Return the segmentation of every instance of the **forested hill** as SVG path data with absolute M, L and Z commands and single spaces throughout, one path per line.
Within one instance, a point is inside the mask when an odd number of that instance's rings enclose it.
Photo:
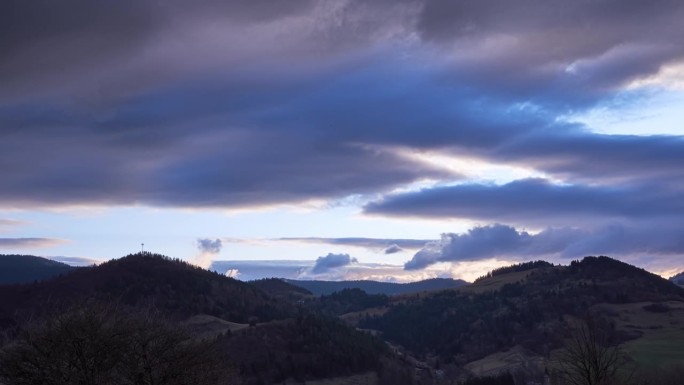
M 196 314 L 207 314 L 235 322 L 245 322 L 251 317 L 256 317 L 260 320 L 269 320 L 287 317 L 293 314 L 294 309 L 271 297 L 261 290 L 249 284 L 194 266 L 182 261 L 151 253 L 139 253 L 109 261 L 97 266 L 79 268 L 65 275 L 31 285 L 20 285 L 0 286 L 0 317 L 9 322 L 17 311 L 38 312 L 48 306 L 65 306 L 85 300 L 99 300 L 133 306 L 153 306 L 157 310 L 169 315 L 184 317 Z
M 398 283 L 371 281 L 366 280 L 344 281 L 297 280 L 285 280 L 290 284 L 304 288 L 316 295 L 326 295 L 346 289 L 360 289 L 369 294 L 378 294 L 393 295 L 406 294 L 427 291 L 449 289 L 457 288 L 468 284 L 467 281 L 442 278 L 436 278 L 416 282 L 406 283 Z
M 257 285 L 279 294 L 294 292 L 311 297 L 306 291 L 283 282 L 264 281 L 254 285 L 199 268 L 182 261 L 151 253 L 138 253 L 95 266 L 76 269 L 70 273 L 45 281 L 29 284 L 0 286 L 0 384 L 50 383 L 55 378 L 97 378 L 79 383 L 115 384 L 128 383 L 261 385 L 294 381 L 301 383 L 323 378 L 373 372 L 380 378 L 389 377 L 382 385 L 409 383 L 393 381 L 398 375 L 410 379 L 408 368 L 403 368 L 381 340 L 350 327 L 339 320 L 315 313 L 268 294 Z M 141 370 L 157 379 L 141 381 Z M 107 380 L 121 375 L 128 380 Z M 36 340 L 27 338 L 36 335 L 42 336 Z M 154 359 L 145 361 L 149 354 Z
M 75 268 L 63 263 L 40 257 L 28 255 L 0 255 L 0 285 L 6 284 L 27 283 L 48 279 L 71 271 Z
M 566 327 L 566 316 L 583 317 L 592 306 L 600 304 L 658 303 L 670 301 L 684 302 L 684 289 L 652 273 L 607 257 L 587 257 L 580 261 L 574 261 L 568 266 L 556 266 L 546 265 L 528 270 L 492 275 L 460 290 L 448 290 L 394 303 L 387 312 L 364 319 L 359 326 L 381 331 L 386 338 L 418 354 L 436 354 L 449 362 L 463 364 L 518 345 L 542 354 L 561 345 Z M 626 333 L 621 338 L 634 338 Z

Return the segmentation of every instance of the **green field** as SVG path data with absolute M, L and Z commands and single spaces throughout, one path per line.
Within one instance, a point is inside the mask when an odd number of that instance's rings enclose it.
M 684 330 L 680 329 L 668 329 L 664 330 L 656 330 L 647 332 L 644 336 L 636 340 L 628 342 L 624 345 L 627 352 L 635 361 L 640 366 L 649 368 L 670 365 L 678 363 L 684 363 Z
M 646 311 L 642 308 L 650 303 L 640 303 L 613 305 L 603 305 L 603 307 L 614 313 L 614 318 L 619 329 L 642 333 L 641 337 L 627 342 L 623 345 L 625 350 L 638 366 L 650 368 L 678 363 L 684 363 L 684 302 L 666 302 L 671 311 L 663 313 L 655 313 Z

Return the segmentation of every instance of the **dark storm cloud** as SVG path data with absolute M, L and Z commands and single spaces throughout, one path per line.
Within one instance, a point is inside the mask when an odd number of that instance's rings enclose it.
M 204 239 L 197 239 L 197 246 L 200 252 L 205 253 L 213 254 L 217 254 L 221 252 L 222 247 L 222 243 L 221 239 L 217 239 L 211 240 L 213 239 L 202 238 Z
M 604 0 L 598 1 L 526 0 L 513 3 L 503 0 L 468 1 L 426 0 L 417 22 L 418 30 L 424 39 L 457 51 L 468 49 L 480 55 L 462 54 L 457 71 L 472 76 L 496 89 L 506 88 L 541 102 L 545 98 L 566 98 L 570 101 L 586 103 L 600 97 L 606 91 L 637 77 L 656 72 L 662 64 L 681 58 L 684 51 L 684 27 L 678 22 L 684 15 L 684 4 L 675 0 Z M 564 100 L 551 100 L 562 104 Z
M 683 56 L 683 3 L 676 1 L 524 1 L 513 4 L 502 0 L 468 1 L 363 1 L 329 2 L 271 0 L 262 2 L 125 0 L 117 2 L 76 0 L 31 2 L 12 0 L 0 3 L 0 164 L 3 171 L 2 206 L 125 205 L 204 207 L 238 207 L 343 198 L 354 194 L 381 194 L 425 178 L 453 182 L 464 177 L 404 156 L 397 151 L 440 151 L 497 162 L 527 166 L 580 186 L 516 185 L 481 190 L 511 204 L 497 214 L 483 208 L 484 201 L 461 187 L 459 198 L 474 200 L 472 208 L 455 207 L 444 189 L 422 191 L 451 215 L 510 221 L 537 219 L 546 208 L 560 218 L 572 215 L 646 217 L 646 207 L 659 214 L 681 192 L 675 181 L 682 178 L 683 144 L 679 137 L 637 137 L 598 135 L 558 118 L 613 99 L 627 81 L 656 73 L 663 66 Z M 430 217 L 437 209 L 423 202 L 420 209 Z M 540 202 L 521 202 L 523 189 Z M 389 195 L 382 204 L 405 198 Z M 643 194 L 642 198 L 628 197 L 629 192 Z M 368 209 L 381 211 L 378 203 Z M 401 210 L 410 211 L 408 200 Z M 654 188 L 643 193 L 648 182 Z
M 325 273 L 333 269 L 347 266 L 358 262 L 358 260 L 349 256 L 348 254 L 337 254 L 329 253 L 328 255 L 319 257 L 316 260 L 311 270 L 312 274 L 320 274 Z
M 684 27 L 679 22 L 684 14 L 684 6 L 676 0 L 606 0 L 598 1 L 526 0 L 512 4 L 504 0 L 468 1 L 421 0 L 409 1 L 350 1 L 330 2 L 269 0 L 256 2 L 204 0 L 184 1 L 125 0 L 114 2 L 100 0 L 32 1 L 9 0 L 0 5 L 0 58 L 4 83 L 11 82 L 3 91 L 11 95 L 24 88 L 28 94 L 41 94 L 39 88 L 71 88 L 75 82 L 91 90 L 87 95 L 103 97 L 137 91 L 141 83 L 151 86 L 178 81 L 217 71 L 226 75 L 237 67 L 266 74 L 282 70 L 281 62 L 313 73 L 313 68 L 347 62 L 381 46 L 405 56 L 419 56 L 428 51 L 452 62 L 449 79 L 491 92 L 564 105 L 564 100 L 551 100 L 553 96 L 581 100 L 593 100 L 608 90 L 636 77 L 654 73 L 664 64 L 681 57 Z
M 631 225 L 613 224 L 590 229 L 580 229 L 567 227 L 559 228 L 548 228 L 537 234 L 533 234 L 500 224 L 472 228 L 464 234 L 443 234 L 442 239 L 431 243 L 416 253 L 412 259 L 405 264 L 405 269 L 410 270 L 421 269 L 438 262 L 467 261 L 493 257 L 523 260 L 537 258 L 552 259 L 556 257 L 563 258 L 578 258 L 589 255 L 619 255 L 625 257 L 644 254 L 653 256 L 664 255 L 681 255 L 684 251 L 684 232 L 680 224 L 665 221 Z
M 195 1 L 175 0 L 161 2 L 153 0 L 125 0 L 113 2 L 102 0 L 66 0 L 57 2 L 48 0 L 26 1 L 10 0 L 0 3 L 0 76 L 5 86 L 0 94 L 19 95 L 41 93 L 47 88 L 71 88 L 70 82 L 91 82 L 95 89 L 111 83 L 121 70 L 141 80 L 167 70 L 153 67 L 163 63 L 152 62 L 147 64 L 150 68 L 135 67 L 136 58 L 146 58 L 150 51 L 164 51 L 169 43 L 175 44 L 173 57 L 181 60 L 192 46 L 192 31 L 211 23 L 223 21 L 244 24 L 268 22 L 306 10 L 311 4 L 311 0 L 272 0 L 256 2 L 204 0 Z M 125 81 L 131 87 L 136 81 Z
M 655 189 L 650 186 L 628 187 L 610 186 L 558 185 L 542 179 L 526 179 L 512 182 L 504 185 L 468 184 L 430 188 L 386 197 L 380 201 L 370 203 L 365 209 L 366 213 L 400 216 L 434 217 L 441 218 L 463 218 L 524 224 L 562 224 L 622 218 L 637 220 L 662 217 L 680 217 L 684 215 L 684 208 L 681 191 L 671 191 Z
M 402 248 L 396 244 L 393 244 L 389 246 L 384 250 L 384 254 L 393 254 L 398 253 L 403 251 L 403 248 Z
M 351 95 L 334 97 L 325 83 L 312 89 L 293 89 L 301 93 L 298 98 L 315 99 L 318 92 L 328 94 L 330 113 L 316 121 L 300 120 L 316 110 L 289 102 L 288 93 L 240 92 L 231 89 L 188 92 L 181 90 L 132 99 L 110 115 L 91 116 L 79 110 L 27 106 L 20 109 L 0 111 L 0 120 L 3 124 L 5 140 L 0 143 L 0 161 L 8 165 L 6 175 L 7 187 L 0 194 L 5 202 L 23 203 L 72 204 L 82 202 L 123 204 L 138 203 L 165 206 L 229 206 L 295 202 L 316 198 L 332 198 L 393 188 L 423 178 L 457 177 L 451 173 L 402 157 L 374 143 L 364 144 L 362 128 L 372 130 L 377 119 L 384 119 L 388 111 L 364 118 L 363 105 L 371 100 L 379 105 L 385 98 L 375 95 L 350 101 L 351 110 L 336 111 L 332 106 Z M 335 119 L 346 115 L 359 116 L 347 126 Z M 350 82 L 338 91 L 351 93 L 360 83 Z M 58 130 L 49 130 L 44 127 L 50 121 L 60 126 Z M 389 118 L 380 128 L 387 131 L 395 118 Z M 280 110 L 292 110 L 301 109 L 295 117 Z M 407 99 L 401 107 L 405 109 L 418 95 Z M 421 118 L 420 106 L 415 106 L 416 118 Z M 345 126 L 356 133 L 345 133 Z
M 533 134 L 487 151 L 485 157 L 505 162 L 511 162 L 528 166 L 572 180 L 597 182 L 606 181 L 627 183 L 653 180 L 657 180 L 661 183 L 681 179 L 684 175 L 684 170 L 681 166 L 684 162 L 684 137 L 662 135 L 650 136 L 610 135 L 576 132 L 572 133 Z
M 408 239 L 390 239 L 374 238 L 354 237 L 332 238 L 323 238 L 315 237 L 297 238 L 292 237 L 288 238 L 280 238 L 277 240 L 314 243 L 348 246 L 361 247 L 373 249 L 388 249 L 394 247 L 410 249 L 419 249 L 432 240 Z
M 61 239 L 47 238 L 0 238 L 0 247 L 9 248 L 33 248 L 52 247 L 67 242 Z

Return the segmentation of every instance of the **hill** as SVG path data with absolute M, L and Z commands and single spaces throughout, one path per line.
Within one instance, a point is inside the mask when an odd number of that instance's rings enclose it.
M 25 255 L 0 255 L 0 285 L 8 284 L 27 283 L 44 280 L 70 272 L 75 268 L 63 263 L 40 257 Z
M 452 289 L 460 287 L 468 284 L 467 281 L 442 278 L 435 278 L 416 282 L 406 283 L 398 283 L 371 281 L 366 280 L 346 281 L 295 280 L 285 280 L 290 284 L 304 288 L 317 296 L 324 295 L 328 295 L 346 289 L 360 289 L 369 294 L 375 294 L 394 295 L 415 293 L 425 291 Z
M 684 286 L 684 272 L 682 272 L 670 278 L 670 281 L 675 282 L 673 283 L 677 284 L 681 286 Z
M 254 283 L 246 283 L 157 254 L 138 253 L 95 266 L 76 269 L 70 273 L 45 281 L 29 284 L 0 286 L 0 380 L 24 375 L 26 370 L 41 378 L 29 383 L 46 383 L 42 375 L 49 372 L 37 372 L 25 365 L 28 356 L 51 368 L 50 378 L 86 374 L 97 368 L 101 376 L 136 375 L 149 346 L 170 361 L 154 361 L 153 365 L 164 365 L 177 359 L 174 355 L 182 352 L 184 365 L 196 368 L 207 367 L 192 375 L 217 374 L 220 368 L 231 372 L 228 384 L 269 384 L 293 379 L 299 382 L 336 376 L 343 376 L 373 372 L 379 378 L 392 378 L 406 374 L 381 340 L 350 327 L 335 318 L 315 313 L 284 299 L 292 293 L 312 297 L 307 291 L 278 280 L 265 280 Z M 102 341 L 117 347 L 111 355 L 100 345 Z M 163 376 L 179 369 L 171 365 L 155 375 Z M 96 362 L 105 366 L 79 368 L 80 363 Z M 121 383 L 102 380 L 88 383 Z M 161 380 L 147 383 L 178 383 Z M 3 371 L 3 363 L 13 370 Z M 50 354 L 51 350 L 60 351 L 60 355 Z M 78 350 L 84 343 L 90 348 Z M 23 343 L 12 343 L 18 339 Z
M 556 266 L 545 264 L 512 269 L 503 273 L 491 274 L 462 289 L 437 292 L 411 299 L 392 302 L 386 312 L 372 313 L 360 321 L 360 327 L 377 330 L 387 339 L 422 357 L 436 356 L 444 363 L 463 365 L 518 346 L 535 355 L 544 356 L 561 345 L 568 332 L 570 319 L 585 316 L 589 310 L 615 324 L 618 313 L 611 305 L 637 304 L 637 309 L 669 301 L 684 303 L 684 289 L 646 271 L 607 257 L 588 257 L 580 261 L 574 261 L 568 266 Z M 643 329 L 625 326 L 617 331 L 619 340 L 624 341 L 640 337 L 644 333 Z M 598 305 L 610 305 L 601 309 Z M 670 307 L 662 307 L 666 313 Z M 661 306 L 655 305 L 656 312 Z
M 284 279 L 274 278 L 269 278 L 265 279 L 261 279 L 247 282 L 251 285 L 260 289 L 276 299 L 283 300 L 293 303 L 299 303 L 314 296 L 309 290 L 302 287 L 294 285 L 285 281 Z
M 95 300 L 132 306 L 152 306 L 157 310 L 172 317 L 181 318 L 199 314 L 207 314 L 236 322 L 247 322 L 252 316 L 264 321 L 285 318 L 294 314 L 294 309 L 279 301 L 252 285 L 208 271 L 181 261 L 150 253 L 138 253 L 95 266 L 78 268 L 65 275 L 31 285 L 0 286 L 0 320 L 5 323 L 17 321 L 17 315 L 23 312 L 32 314 L 69 306 L 80 301 Z

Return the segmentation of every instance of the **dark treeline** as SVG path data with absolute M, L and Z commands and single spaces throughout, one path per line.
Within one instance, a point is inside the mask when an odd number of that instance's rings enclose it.
M 254 384 L 270 384 L 283 381 L 289 378 L 299 381 L 336 376 L 340 376 L 375 370 L 379 367 L 381 358 L 388 353 L 386 345 L 381 341 L 369 335 L 358 332 L 335 319 L 307 312 L 303 312 L 293 319 L 260 327 L 251 328 L 239 333 L 223 335 L 219 340 L 227 359 L 236 364 L 240 374 Z
M 389 303 L 389 296 L 382 294 L 368 294 L 360 289 L 355 288 L 353 289 L 344 289 L 338 292 L 335 292 L 329 295 L 324 295 L 309 304 L 309 307 L 317 311 L 332 315 L 341 315 L 346 313 L 355 312 L 370 308 L 385 306 Z
M 85 385 L 154 384 L 177 385 L 187 384 L 206 385 L 238 384 L 232 366 L 222 361 L 216 341 L 197 341 L 181 327 L 153 313 L 95 302 L 89 302 L 77 305 L 58 314 L 23 326 L 17 338 L 5 344 L 0 352 L 0 383 L 11 385 L 31 385 L 36 384 L 55 385 L 74 384 Z
M 545 261 L 537 260 L 539 261 L 533 261 L 520 263 L 495 269 L 483 276 L 477 278 L 475 282 L 481 281 L 481 280 L 510 273 L 517 272 L 526 271 L 538 268 L 547 267 L 551 267 L 554 265 Z

